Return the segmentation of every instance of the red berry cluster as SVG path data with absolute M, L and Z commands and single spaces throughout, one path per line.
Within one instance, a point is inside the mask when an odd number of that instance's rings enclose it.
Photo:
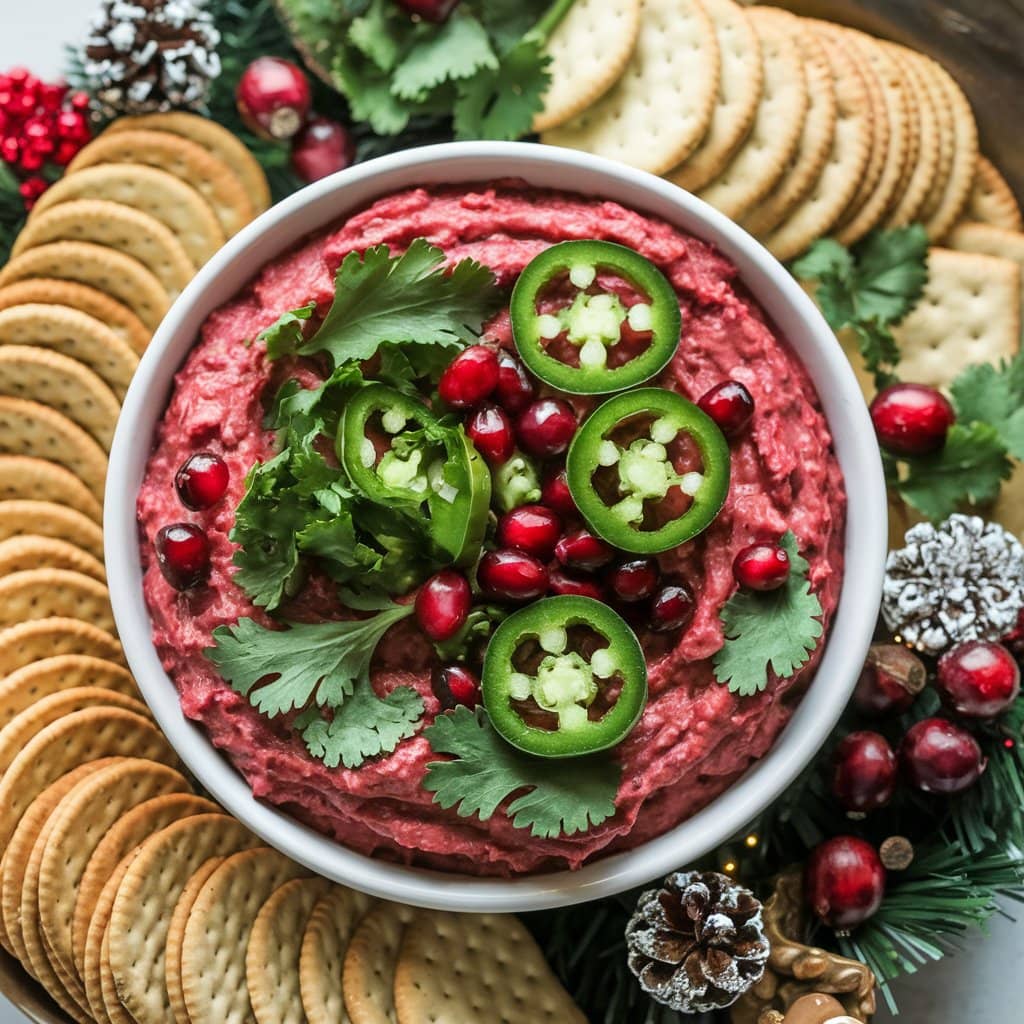
M 66 166 L 92 136 L 87 114 L 90 102 L 88 95 L 81 92 L 70 93 L 65 83 L 45 83 L 21 66 L 0 75 L 0 159 L 12 167 L 22 180 L 19 187 L 26 209 L 30 210 L 49 185 L 41 173 L 47 165 Z

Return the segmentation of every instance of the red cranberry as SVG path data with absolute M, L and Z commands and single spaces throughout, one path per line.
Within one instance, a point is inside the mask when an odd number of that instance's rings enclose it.
M 900 752 L 903 769 L 912 785 L 925 792 L 946 795 L 958 793 L 972 786 L 984 771 L 986 763 L 978 744 L 972 735 L 958 725 L 940 718 L 929 718 L 918 722 L 906 732 Z
M 507 549 L 498 549 L 487 553 L 481 558 L 477 571 L 477 578 L 481 587 L 489 596 L 500 599 L 519 601 L 531 600 L 544 594 L 548 587 L 548 572 L 545 566 L 536 558 L 523 552 Z
M 475 411 L 467 424 L 466 431 L 476 448 L 492 466 L 502 465 L 510 458 L 515 448 L 515 438 L 510 420 L 504 410 L 495 405 L 484 405 Z
M 293 139 L 290 160 L 292 169 L 299 178 L 307 183 L 312 183 L 349 167 L 355 159 L 355 143 L 347 128 L 339 122 L 315 115 Z
M 175 485 L 179 499 L 188 508 L 195 511 L 210 508 L 222 499 L 226 492 L 229 480 L 229 471 L 223 459 L 214 453 L 200 452 L 189 457 L 178 470 L 175 476 Z
M 740 586 L 746 589 L 758 591 L 771 591 L 779 588 L 787 581 L 790 570 L 790 562 L 788 554 L 782 546 L 774 543 L 756 543 L 740 551 L 734 560 L 733 569 L 734 575 Z
M 453 569 L 446 569 L 429 578 L 420 589 L 415 600 L 415 613 L 420 627 L 429 638 L 438 642 L 448 640 L 458 632 L 466 621 L 472 604 L 472 593 L 469 583 L 463 574 Z
M 921 659 L 909 649 L 899 644 L 881 643 L 872 645 L 855 691 L 854 700 L 859 710 L 866 715 L 875 716 L 897 715 L 906 712 L 926 685 L 927 671 Z
M 591 578 L 580 578 L 571 576 L 559 568 L 555 568 L 550 572 L 549 589 L 551 594 L 588 597 L 600 601 L 605 601 L 605 591 L 599 582 Z
M 710 417 L 727 437 L 736 436 L 749 425 L 755 410 L 755 403 L 748 389 L 740 381 L 728 380 L 716 386 L 704 394 L 697 403 L 700 409 Z
M 616 597 L 623 601 L 632 602 L 643 600 L 651 596 L 657 587 L 660 578 L 659 567 L 654 558 L 632 560 L 617 566 L 611 573 L 609 577 L 610 586 Z
M 497 542 L 505 547 L 518 549 L 543 560 L 549 559 L 553 553 L 561 532 L 561 523 L 557 514 L 542 505 L 533 504 L 521 506 L 505 514 L 499 520 L 497 528 Z
M 566 451 L 575 433 L 577 425 L 575 414 L 567 402 L 556 399 L 547 398 L 532 402 L 517 419 L 516 428 L 521 447 L 530 454 L 540 457 L 549 457 L 561 454 Z
M 580 529 L 565 535 L 560 539 L 555 547 L 555 556 L 562 565 L 571 568 L 588 571 L 594 571 L 610 563 L 614 557 L 614 549 L 604 541 L 584 529 Z
M 886 877 L 885 869 L 875 848 L 864 840 L 850 836 L 840 836 L 824 841 L 813 850 L 805 868 L 804 878 L 805 898 L 813 912 L 826 924 L 839 931 L 847 931 L 871 917 L 878 909 L 884 896 Z
M 1019 659 L 1024 658 L 1024 609 L 1019 614 L 1017 622 L 1014 628 L 1003 639 L 1004 645 Z
M 565 518 L 575 518 L 579 515 L 578 510 L 569 488 L 566 470 L 562 468 L 548 476 L 543 486 L 541 498 L 544 504 L 553 509 Z
M 157 532 L 154 543 L 158 565 L 164 577 L 171 586 L 180 591 L 185 591 L 201 583 L 208 575 L 210 563 L 210 549 L 206 534 L 197 526 L 187 523 L 178 523 L 163 527 Z
M 496 352 L 491 348 L 481 345 L 474 345 L 460 352 L 442 373 L 438 387 L 439 395 L 445 403 L 455 408 L 470 408 L 476 406 L 493 392 L 498 382 L 498 360 Z
M 682 628 L 690 622 L 696 609 L 694 595 L 686 584 L 681 582 L 663 587 L 655 596 L 652 602 L 650 614 L 651 628 L 660 632 L 670 631 Z
M 938 664 L 936 687 L 946 706 L 957 715 L 967 718 L 982 719 L 993 718 L 1007 710 L 1020 693 L 1020 671 L 1016 662 L 1008 650 L 1000 644 L 981 641 L 972 641 L 959 645 L 943 655 Z
M 236 102 L 243 120 L 252 131 L 265 138 L 281 140 L 293 138 L 307 120 L 311 103 L 311 94 L 309 82 L 305 74 L 296 64 L 277 57 L 263 56 L 252 61 L 241 75 L 236 90 Z
M 893 796 L 897 780 L 897 759 L 888 741 L 880 734 L 868 731 L 850 733 L 840 744 L 835 752 L 832 790 L 840 805 L 849 813 L 863 814 L 885 806 Z
M 927 454 L 942 449 L 949 429 L 955 421 L 955 413 L 950 403 L 936 389 L 922 385 L 901 383 L 890 386 L 879 393 L 871 403 L 870 414 L 880 445 L 894 454 L 913 456 Z
M 433 692 L 444 710 L 450 710 L 460 704 L 474 709 L 482 700 L 479 681 L 474 673 L 464 665 L 455 664 L 436 668 L 432 674 L 431 684 Z
M 498 356 L 499 368 L 495 397 L 502 407 L 512 414 L 520 413 L 531 403 L 535 395 L 535 387 L 522 363 L 507 351 L 501 351 Z
M 433 23 L 441 23 L 445 21 L 461 0 L 396 0 L 398 6 L 411 15 Z

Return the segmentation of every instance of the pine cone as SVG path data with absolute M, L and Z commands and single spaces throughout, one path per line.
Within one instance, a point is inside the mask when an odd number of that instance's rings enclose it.
M 105 0 L 93 19 L 90 34 L 83 51 L 84 71 L 102 114 L 107 117 L 183 108 L 197 109 L 205 103 L 211 81 L 221 73 L 220 60 L 216 50 L 221 38 L 209 13 L 192 0 Z
M 629 966 L 645 991 L 654 999 L 680 1012 L 699 1013 L 729 1006 L 762 977 L 770 948 L 763 929 L 760 903 L 753 894 L 724 875 L 715 873 L 681 872 L 668 876 L 662 889 L 643 892 L 626 930 Z

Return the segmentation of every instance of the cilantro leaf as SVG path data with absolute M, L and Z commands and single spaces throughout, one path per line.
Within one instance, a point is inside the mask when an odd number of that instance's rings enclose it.
M 896 381 L 896 377 L 888 368 L 896 365 L 900 359 L 900 352 L 896 340 L 889 327 L 882 325 L 876 321 L 855 324 L 852 329 L 857 340 L 859 350 L 867 370 L 875 376 L 876 387 L 880 389 Z
M 302 356 L 324 351 L 331 355 L 336 365 L 372 358 L 382 343 L 459 347 L 477 340 L 483 322 L 499 301 L 493 272 L 472 260 L 463 260 L 448 273 L 444 268 L 444 253 L 421 238 L 414 240 L 403 256 L 392 258 L 387 245 L 370 248 L 362 254 L 350 253 L 337 271 L 335 299 L 320 329 L 297 350 Z
M 295 723 L 311 755 L 323 761 L 328 768 L 335 768 L 340 763 L 349 769 L 357 768 L 369 758 L 394 751 L 401 741 L 413 735 L 423 713 L 424 705 L 421 697 L 412 687 L 400 686 L 381 700 L 368 685 L 359 687 L 336 708 L 330 722 L 315 708 L 298 718 Z
M 1009 454 L 1018 459 L 1024 459 L 1024 354 L 1019 354 L 1009 362 L 1003 361 L 997 366 L 986 363 L 967 367 L 951 385 L 951 395 L 960 423 L 984 422 L 993 425 Z
M 722 610 L 721 617 L 724 627 L 725 643 L 712 659 L 717 682 L 728 684 L 729 691 L 740 696 L 751 696 L 764 690 L 768 683 L 768 667 L 780 678 L 788 678 L 808 661 L 823 633 L 822 610 L 818 597 L 811 593 L 807 577 L 809 563 L 800 555 L 795 535 L 788 530 L 781 542 L 790 559 L 790 574 L 785 584 L 777 590 L 764 593 L 739 591 L 731 597 Z
M 445 82 L 471 78 L 482 69 L 497 70 L 498 62 L 492 49 L 486 32 L 478 20 L 461 10 L 456 10 L 440 28 L 411 49 L 394 71 L 391 82 L 391 92 L 404 100 L 422 100 L 435 88 Z
M 398 62 L 402 48 L 411 32 L 415 31 L 415 23 L 404 14 L 400 14 L 396 5 L 389 0 L 372 0 L 365 12 L 352 21 L 348 33 L 348 40 L 379 69 L 386 73 L 392 72 Z
M 416 107 L 392 94 L 390 87 L 390 76 L 357 51 L 342 47 L 334 54 L 331 66 L 332 77 L 348 102 L 351 114 L 354 120 L 368 123 L 375 134 L 385 136 L 398 135 L 406 129 Z
M 506 797 L 526 789 L 509 804 L 507 812 L 516 828 L 529 828 L 534 837 L 552 838 L 583 832 L 602 823 L 615 814 L 615 798 L 621 778 L 621 767 L 608 757 L 594 756 L 558 762 L 556 771 L 550 762 L 528 756 L 505 743 L 494 729 L 483 707 L 472 711 L 463 706 L 439 717 L 423 732 L 435 752 L 455 755 L 455 760 L 428 763 L 424 788 L 435 793 L 435 802 L 445 808 L 455 807 L 461 817 L 477 816 L 483 821 L 489 820 Z
M 516 45 L 519 41 L 537 22 L 550 6 L 550 0 L 482 0 L 477 6 L 479 10 L 478 15 L 499 53 L 506 53 Z
M 358 682 L 369 686 L 369 667 L 377 645 L 391 627 L 412 613 L 414 607 L 394 605 L 364 620 L 290 625 L 289 629 L 281 631 L 267 629 L 249 618 L 242 618 L 233 626 L 220 626 L 213 631 L 215 646 L 203 652 L 235 691 L 248 698 L 253 707 L 269 717 L 303 708 L 313 699 L 317 705 L 337 705 L 352 694 Z
M 305 306 L 282 314 L 275 323 L 265 329 L 257 335 L 257 341 L 261 340 L 266 343 L 268 358 L 273 359 L 296 350 L 304 342 L 304 326 L 315 310 L 316 304 L 312 302 Z
M 903 499 L 932 521 L 941 521 L 956 511 L 964 503 L 978 505 L 993 501 L 998 495 L 1003 481 L 1012 474 L 1012 466 L 997 429 L 988 423 L 974 422 L 969 425 L 958 423 L 951 427 L 944 447 L 934 454 L 906 459 L 907 473 L 898 483 L 898 490 Z

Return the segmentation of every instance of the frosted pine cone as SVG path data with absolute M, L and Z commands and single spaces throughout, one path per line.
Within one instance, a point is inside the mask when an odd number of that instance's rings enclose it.
M 668 876 L 662 889 L 643 892 L 626 930 L 629 966 L 649 996 L 682 1013 L 701 1013 L 731 1005 L 763 976 L 770 946 L 763 929 L 761 904 L 750 892 L 724 875 L 715 873 L 681 872 Z

